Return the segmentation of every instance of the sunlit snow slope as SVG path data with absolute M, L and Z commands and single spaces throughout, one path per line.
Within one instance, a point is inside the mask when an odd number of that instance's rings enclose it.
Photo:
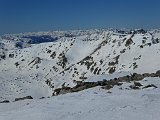
M 145 30 L 141 29 L 137 30 L 107 30 L 86 30 L 64 31 L 43 32 L 35 33 L 29 33 L 8 35 L 4 35 L 0 37 L 0 100 L 14 100 L 15 98 L 22 97 L 29 95 L 34 98 L 38 98 L 52 96 L 53 91 L 57 88 L 60 88 L 64 86 L 69 87 L 73 87 L 76 85 L 76 81 L 83 81 L 102 80 L 109 76 L 113 74 L 120 76 L 124 74 L 137 73 L 148 73 L 155 72 L 160 69 L 160 61 L 159 63 L 160 55 L 160 30 Z

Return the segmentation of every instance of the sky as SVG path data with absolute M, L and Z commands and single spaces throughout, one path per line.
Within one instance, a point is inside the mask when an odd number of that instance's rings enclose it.
M 83 29 L 106 28 L 143 28 L 147 29 L 154 28 L 160 28 L 160 0 L 0 0 L 0 34 L 11 33 L 28 32 L 32 32 L 54 30 Z

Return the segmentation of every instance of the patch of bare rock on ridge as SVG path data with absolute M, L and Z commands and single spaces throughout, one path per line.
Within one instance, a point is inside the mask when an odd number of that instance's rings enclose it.
M 102 89 L 104 89 L 108 90 L 112 88 L 116 85 L 119 86 L 123 84 L 125 82 L 129 82 L 134 81 L 134 85 L 131 85 L 130 88 L 133 89 L 140 89 L 138 88 L 144 85 L 142 85 L 137 81 L 140 81 L 147 77 L 160 77 L 160 70 L 155 73 L 147 73 L 141 74 L 133 73 L 132 75 L 128 75 L 121 77 L 116 78 L 108 80 L 105 79 L 101 81 L 93 82 L 87 82 L 77 81 L 77 85 L 74 87 L 73 88 L 69 87 L 65 87 L 59 88 L 54 90 L 53 96 L 63 94 L 75 92 L 81 91 L 87 89 L 98 86 L 102 86 Z M 158 87 L 153 84 L 148 85 L 143 87 L 144 88 L 152 87 L 156 88 Z

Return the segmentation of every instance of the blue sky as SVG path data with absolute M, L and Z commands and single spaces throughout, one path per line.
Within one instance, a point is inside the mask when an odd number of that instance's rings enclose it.
M 9 33 L 13 33 L 33 31 L 61 30 L 72 29 L 79 29 L 102 28 L 156 28 L 160 28 L 160 0 L 0 0 L 0 34 Z

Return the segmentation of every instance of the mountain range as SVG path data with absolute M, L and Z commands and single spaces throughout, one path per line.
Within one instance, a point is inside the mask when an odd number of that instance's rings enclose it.
M 0 102 L 12 102 L 24 99 L 34 99 L 38 101 L 43 98 L 50 99 L 48 98 L 54 96 L 58 99 L 63 99 L 66 103 L 65 97 L 70 99 L 72 95 L 79 96 L 79 95 L 86 96 L 88 92 L 94 95 L 101 94 L 104 100 L 104 89 L 108 90 L 113 89 L 118 95 L 119 91 L 114 89 L 141 89 L 150 88 L 159 90 L 160 64 L 159 60 L 160 58 L 160 29 L 145 30 L 143 29 L 94 29 L 92 30 L 80 30 L 62 31 L 34 32 L 30 33 L 10 34 L 1 35 L 0 38 Z M 76 92 L 74 93 L 60 96 L 61 97 L 55 95 L 70 93 L 68 92 Z M 101 93 L 97 93 L 97 92 L 101 85 L 102 87 Z M 99 100 L 104 104 L 102 100 L 98 97 L 94 98 Z M 115 95 L 114 96 L 111 100 L 118 99 Z M 122 100 L 124 93 L 120 93 L 123 95 L 119 98 Z M 123 84 L 121 88 L 114 87 L 119 86 Z M 127 106 L 126 109 L 130 109 L 131 106 Z M 89 100 L 95 99 L 90 96 Z M 132 81 L 135 81 L 142 81 L 142 83 Z M 125 84 L 130 87 L 125 88 Z M 121 103 L 116 102 L 117 106 Z M 127 91 L 128 95 L 132 94 Z M 57 99 L 53 97 L 54 101 Z M 79 114 L 77 111 L 75 115 Z M 17 104 L 16 102 L 11 104 Z M 92 89 L 86 90 L 88 88 Z M 50 104 L 55 104 L 51 102 Z

